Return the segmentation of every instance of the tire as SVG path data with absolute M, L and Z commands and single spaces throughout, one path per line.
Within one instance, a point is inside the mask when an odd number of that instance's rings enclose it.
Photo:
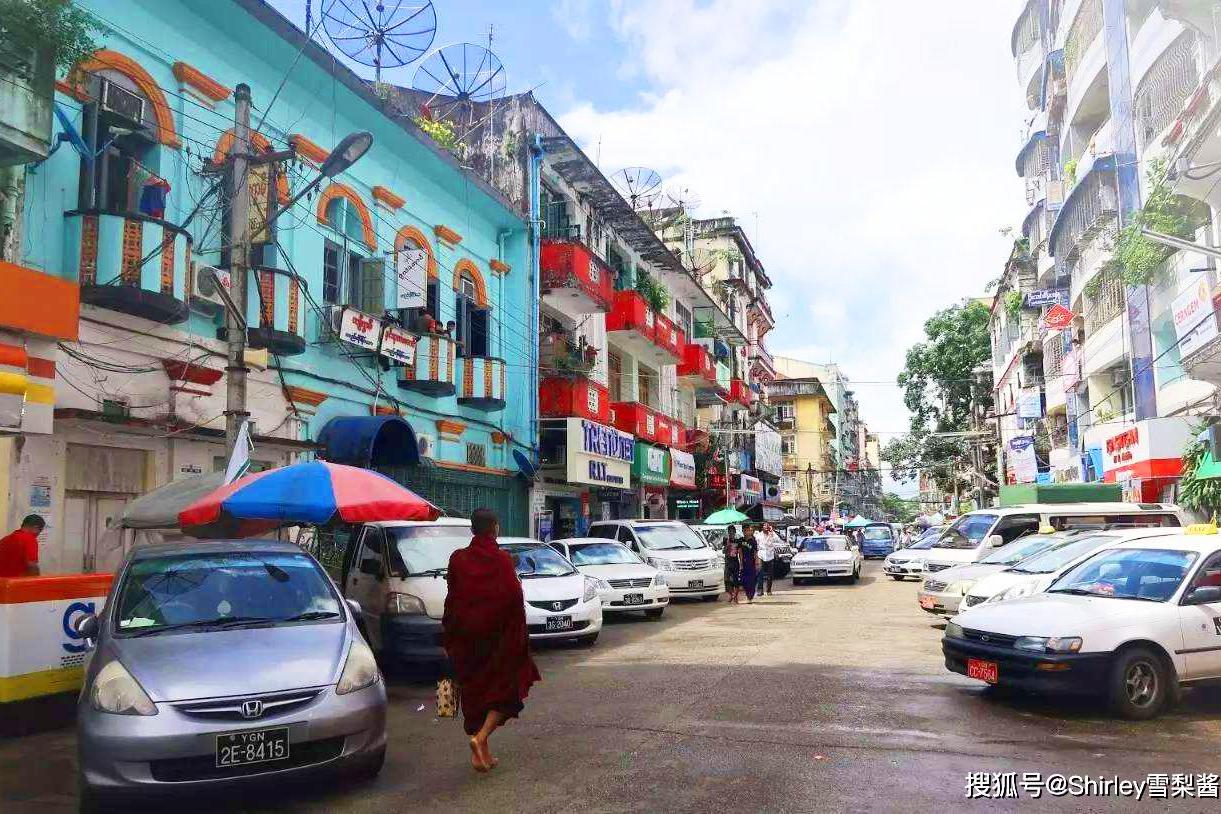
M 901 582 L 905 580 L 904 576 L 900 575 L 891 575 L 892 579 Z
M 1157 654 L 1148 648 L 1138 646 L 1120 652 L 1113 661 L 1108 682 L 1111 709 L 1118 715 L 1129 720 L 1147 720 L 1157 716 L 1162 710 L 1169 694 L 1169 682 L 1173 679 Z
M 386 751 L 384 747 L 363 760 L 355 771 L 354 774 L 355 779 L 360 782 L 371 782 L 379 775 L 384 765 Z
M 644 613 L 645 617 L 652 620 L 656 620 L 661 618 L 664 612 L 665 608 L 657 608 L 646 610 Z
M 793 577 L 792 582 L 793 586 L 799 586 L 804 584 L 805 580 L 797 577 Z
M 701 596 L 701 601 L 706 602 L 715 602 L 719 600 L 719 594 L 715 595 L 707 595 Z
M 594 633 L 584 636 L 578 637 L 576 640 L 577 644 L 584 647 L 590 647 L 594 645 L 599 637 L 599 633 Z

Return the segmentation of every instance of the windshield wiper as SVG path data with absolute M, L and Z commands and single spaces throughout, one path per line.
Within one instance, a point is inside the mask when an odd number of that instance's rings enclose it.
M 274 618 L 259 617 L 235 616 L 237 617 L 220 617 L 213 619 L 160 625 L 136 629 L 130 634 L 133 638 L 162 632 L 195 628 L 225 628 L 231 626 L 278 621 Z
M 442 568 L 436 568 L 408 574 L 409 577 L 430 576 L 436 577 L 443 576 L 447 576 L 448 570 L 447 566 Z
M 332 611 L 321 611 L 317 610 L 304 612 L 293 616 L 270 619 L 267 621 L 284 622 L 311 621 L 338 617 L 339 613 Z
M 1049 593 L 1063 593 L 1072 595 L 1089 596 L 1107 596 L 1104 594 L 1098 593 L 1080 588 L 1063 588 L 1061 589 L 1053 589 L 1046 592 Z

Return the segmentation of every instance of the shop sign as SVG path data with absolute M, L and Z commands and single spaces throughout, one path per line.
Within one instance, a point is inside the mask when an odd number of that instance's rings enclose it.
M 1183 449 L 1193 437 L 1191 419 L 1176 417 L 1163 417 L 1125 425 L 1117 423 L 1098 425 L 1086 431 L 1085 445 L 1087 449 L 1098 449 L 1096 461 L 1099 465 L 1096 476 L 1108 482 L 1116 482 L 1131 478 L 1176 477 L 1181 473 L 1181 457 Z
M 688 452 L 671 448 L 670 453 L 671 470 L 670 475 L 670 484 L 675 487 L 692 489 L 696 487 L 696 468 L 694 456 Z M 696 503 L 698 508 L 698 499 Z
M 1027 308 L 1041 308 L 1046 306 L 1057 305 L 1067 307 L 1069 303 L 1069 291 L 1065 289 L 1042 289 L 1025 292 L 1023 305 Z
M 629 489 L 635 450 L 635 438 L 618 430 L 587 419 L 569 417 L 566 421 L 567 460 L 566 474 L 568 482 Z
M 1016 483 L 1031 483 L 1037 481 L 1038 469 L 1034 446 L 1034 438 L 1030 436 L 1019 436 L 1009 440 L 1009 469 Z
M 1172 303 L 1173 318 L 1179 350 L 1182 356 L 1186 356 L 1197 350 L 1218 336 L 1218 321 L 1211 295 L 1211 286 L 1208 280 L 1200 279 L 1186 291 L 1179 295 Z
M 1027 389 L 1020 392 L 1017 401 L 1017 409 L 1018 417 L 1022 419 L 1037 419 L 1043 417 L 1043 411 L 1042 392 L 1038 389 Z
M 1073 311 L 1063 305 L 1058 303 L 1051 306 L 1048 310 L 1044 318 L 1044 323 L 1048 328 L 1055 329 L 1062 329 L 1068 327 L 1072 322 L 1076 315 Z
M 382 333 L 381 353 L 392 361 L 411 366 L 415 362 L 416 337 L 393 325 L 386 325 Z
M 1110 463 L 1115 466 L 1119 466 L 1136 459 L 1135 455 L 1140 447 L 1140 432 L 1138 427 L 1134 427 L 1108 439 L 1105 444 L 1105 450 Z
M 426 308 L 427 276 L 427 252 L 422 249 L 402 247 L 397 251 L 395 259 L 395 274 L 397 282 L 396 305 L 397 309 Z
M 755 468 L 761 471 L 778 477 L 783 474 L 783 465 L 781 435 L 777 430 L 769 427 L 762 426 L 756 431 L 755 442 Z
M 758 499 L 762 497 L 763 489 L 761 480 L 752 476 L 742 474 L 740 491 L 745 497 Z
M 381 321 L 377 318 L 350 307 L 344 307 L 340 315 L 337 331 L 341 340 L 367 350 L 375 350 L 382 331 Z
M 670 480 L 668 452 L 665 448 L 654 446 L 646 442 L 637 441 L 631 471 L 633 478 L 642 484 L 655 486 L 668 484 Z

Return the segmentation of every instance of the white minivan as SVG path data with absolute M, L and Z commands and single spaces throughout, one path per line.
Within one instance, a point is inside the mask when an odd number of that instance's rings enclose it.
M 1032 504 L 971 511 L 958 518 L 945 530 L 927 553 L 924 572 L 926 576 L 957 565 L 976 562 L 993 550 L 1024 536 L 1048 528 L 1058 532 L 1080 528 L 1148 527 L 1183 527 L 1188 519 L 1179 507 L 1169 504 L 1097 503 L 1066 503 L 1062 504 Z
M 705 538 L 684 522 L 669 520 L 640 520 L 597 521 L 591 524 L 586 537 L 618 540 L 663 574 L 672 597 L 697 596 L 706 601 L 714 601 L 724 589 L 724 560 L 722 555 L 709 545 Z

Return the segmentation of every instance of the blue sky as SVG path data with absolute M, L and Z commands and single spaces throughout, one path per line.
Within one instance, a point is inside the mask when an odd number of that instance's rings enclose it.
M 494 49 L 507 67 L 510 92 L 535 88 L 540 99 L 608 173 L 625 166 L 650 166 L 670 184 L 693 188 L 701 199 L 700 216 L 736 215 L 747 230 L 775 284 L 771 299 L 779 324 L 768 340 L 774 353 L 817 361 L 835 360 L 854 383 L 863 415 L 884 443 L 907 428 L 908 417 L 895 381 L 906 348 L 922 337 L 921 325 L 935 310 L 982 292 L 987 281 L 999 275 L 1008 247 L 1000 229 L 1020 224 L 1026 210 L 1021 182 L 1012 171 L 1027 114 L 1017 83 L 1008 40 L 1023 0 L 680 0 L 445 0 L 437 3 L 437 44 L 486 41 L 489 24 L 494 26 Z M 270 0 L 300 26 L 304 19 L 304 0 Z M 409 85 L 415 67 L 385 73 L 386 80 Z

